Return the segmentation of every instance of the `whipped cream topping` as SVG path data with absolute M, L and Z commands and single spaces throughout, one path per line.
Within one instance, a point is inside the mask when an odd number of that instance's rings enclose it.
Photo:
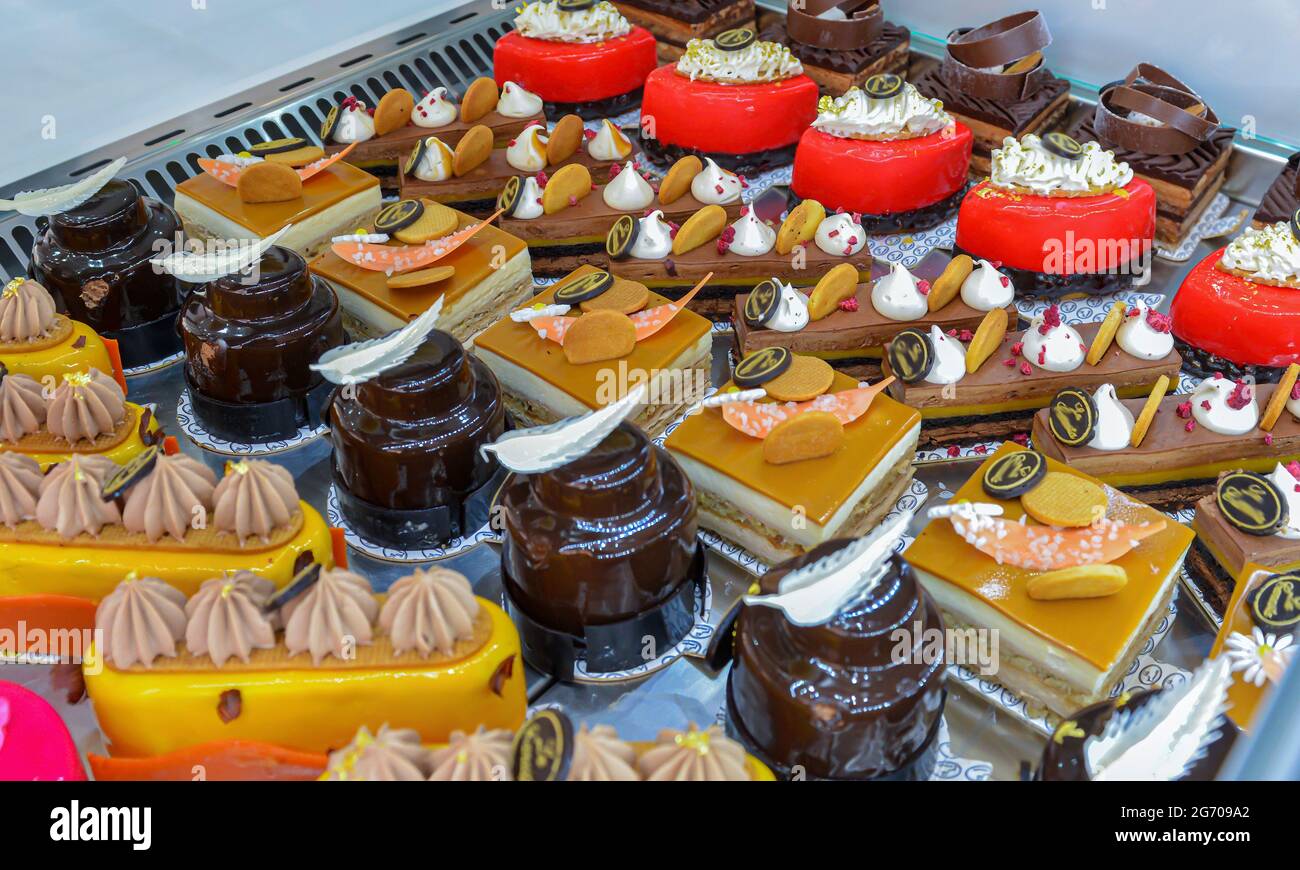
M 1289 223 L 1278 222 L 1261 229 L 1248 228 L 1225 248 L 1220 260 L 1221 267 L 1240 271 L 1262 281 L 1285 283 L 1300 280 L 1300 242 L 1293 233 Z
M 724 205 L 739 201 L 745 183 L 740 176 L 722 168 L 711 158 L 706 157 L 703 169 L 692 179 L 691 194 L 702 203 Z
M 664 216 L 662 210 L 656 210 L 638 220 L 638 234 L 630 252 L 631 258 L 652 260 L 663 259 L 671 253 L 673 245 L 672 230 L 664 220 Z
M 557 3 L 539 0 L 522 7 L 514 21 L 515 29 L 521 36 L 548 41 L 575 43 L 594 43 L 630 33 L 630 25 L 612 3 L 602 1 L 589 8 L 575 11 L 560 11 Z
M 845 212 L 826 216 L 818 226 L 815 235 L 815 243 L 820 250 L 834 256 L 854 256 L 866 246 L 867 235 L 856 215 Z
M 1128 185 L 1134 174 L 1127 163 L 1116 161 L 1113 152 L 1102 150 L 1096 142 L 1083 143 L 1081 155 L 1072 161 L 1046 150 L 1037 134 L 1027 134 L 1020 140 L 1006 136 L 1001 147 L 992 151 L 990 183 L 999 187 L 1023 187 L 1040 194 L 1055 192 L 1093 192 Z
M 428 92 L 416 105 L 412 113 L 411 120 L 414 125 L 423 128 L 435 128 L 445 126 L 454 122 L 460 113 L 457 104 L 450 98 L 446 87 L 437 87 Z
M 751 779 L 748 767 L 747 755 L 742 745 L 726 737 L 721 727 L 716 725 L 701 731 L 693 722 L 687 731 L 665 730 L 660 732 L 654 745 L 638 759 L 639 769 L 647 781 L 681 781 L 694 782 L 717 781 L 747 781 Z
M 819 113 L 812 126 L 830 135 L 842 138 L 873 138 L 914 137 L 932 134 L 951 125 L 952 119 L 944 110 L 941 100 L 924 97 L 911 83 L 904 83 L 903 88 L 897 95 L 884 99 L 873 99 L 856 85 L 839 97 L 822 96 L 818 106 Z
M 1112 384 L 1107 383 L 1101 385 L 1092 395 L 1098 410 L 1097 420 L 1094 433 L 1087 446 L 1093 449 L 1105 451 L 1123 450 L 1129 446 L 1135 420 L 1131 411 L 1120 402 Z
M 452 731 L 447 746 L 433 751 L 432 757 L 434 769 L 429 777 L 429 781 L 509 781 L 512 777 L 512 755 L 513 733 L 507 729 L 489 730 L 480 724 L 475 732 Z
M 1078 368 L 1084 361 L 1087 349 L 1077 331 L 1061 321 L 1058 307 L 1054 305 L 1032 319 L 1029 329 L 1023 334 L 1023 354 L 1025 359 L 1042 370 L 1056 372 L 1069 372 Z
M 120 522 L 121 516 L 116 501 L 105 501 L 102 497 L 102 483 L 118 470 L 117 464 L 104 456 L 96 454 L 73 454 L 71 458 L 54 466 L 41 481 L 36 517 L 42 527 L 56 530 L 64 539 L 71 539 L 83 533 L 96 537 L 103 526 Z
M 799 75 L 804 71 L 802 65 L 784 45 L 772 42 L 756 41 L 739 51 L 726 51 L 718 48 L 712 39 L 691 39 L 688 43 L 684 55 L 677 61 L 676 73 L 690 78 L 721 83 L 741 84 L 779 81 Z
M 779 303 L 776 311 L 766 324 L 766 328 L 781 332 L 797 332 L 806 326 L 810 321 L 807 295 L 790 285 L 775 278 L 770 279 L 779 287 Z
M 897 321 L 908 321 L 920 319 L 928 313 L 928 303 L 921 289 L 919 280 L 902 264 L 896 262 L 891 264 L 891 271 L 888 275 L 874 283 L 871 294 L 872 305 L 878 313 L 887 318 Z
M 21 374 L 10 374 L 0 379 L 0 440 L 14 444 L 30 433 L 36 432 L 47 418 L 47 408 L 42 388 L 39 382 L 27 375 Z
M 742 256 L 761 256 L 770 252 L 775 245 L 777 231 L 758 218 L 755 208 L 749 207 L 744 209 L 741 217 L 730 226 L 734 234 L 728 244 L 728 250 Z
M 528 176 L 523 179 L 520 200 L 511 216 L 517 219 L 530 220 L 541 217 L 544 212 L 542 201 L 542 193 L 541 188 L 535 176 Z
M 350 744 L 330 754 L 323 779 L 327 781 L 364 781 L 375 782 L 398 781 L 426 781 L 432 771 L 432 753 L 421 744 L 420 734 L 413 729 L 392 729 L 385 723 L 374 736 L 363 724 Z
M 512 81 L 506 81 L 503 85 L 496 109 L 501 116 L 512 118 L 527 118 L 541 114 L 543 110 L 543 101 L 541 97 L 529 91 Z
M 1300 539 L 1300 481 L 1290 469 L 1279 462 L 1269 477 L 1270 481 L 1275 485 L 1282 494 L 1288 506 L 1288 517 L 1287 524 L 1276 533 L 1280 537 L 1291 539 Z M 1300 467 L 1293 462 L 1290 466 L 1300 472 Z
M 610 119 L 604 119 L 596 135 L 587 141 L 587 150 L 592 159 L 613 161 L 626 159 L 632 153 L 632 143 L 624 133 Z
M 572 759 L 567 781 L 639 781 L 640 777 L 635 768 L 636 752 L 632 746 L 619 738 L 615 729 L 608 725 L 597 725 L 589 729 L 584 723 L 574 737 Z
M 545 128 L 541 125 L 534 125 L 526 128 L 511 140 L 506 150 L 507 163 L 512 167 L 526 173 L 534 173 L 542 171 L 547 165 L 547 145 L 548 139 Z
M 411 173 L 418 179 L 432 182 L 443 181 L 452 177 L 453 171 L 453 152 L 442 140 L 436 137 L 428 137 L 425 141 L 425 150 Z
M 1235 381 L 1222 377 L 1212 377 L 1202 382 L 1190 396 L 1192 414 L 1197 423 L 1216 433 L 1224 435 L 1239 435 L 1248 433 L 1258 425 L 1259 414 L 1254 385 L 1243 381 Z
M 1170 318 L 1148 308 L 1145 302 L 1139 299 L 1128 311 L 1117 333 L 1117 342 L 1125 352 L 1135 357 L 1146 360 L 1156 360 L 1163 359 L 1173 350 L 1174 344 Z
M 0 293 L 0 341 L 28 341 L 45 335 L 55 321 L 55 304 L 49 292 L 39 283 L 19 277 L 8 282 Z
M 934 352 L 934 361 L 930 370 L 925 377 L 925 382 L 941 385 L 958 383 L 966 373 L 965 349 L 959 340 L 946 334 L 936 325 L 931 325 L 929 336 Z
M 365 103 L 353 100 L 341 105 L 332 138 L 337 144 L 347 144 L 367 141 L 375 136 L 375 128 L 373 119 L 368 112 Z
M 138 662 L 148 668 L 159 656 L 175 657 L 178 642 L 184 638 L 186 623 L 184 594 L 160 579 L 151 577 L 137 578 L 132 573 L 99 602 L 95 615 L 95 628 L 103 633 L 100 649 L 104 659 L 119 669 L 127 669 Z
M 636 170 L 632 161 L 628 161 L 623 167 L 603 188 L 602 195 L 605 204 L 613 209 L 621 211 L 642 211 L 654 201 L 655 195 L 653 188 L 649 184 Z
M 981 259 L 963 282 L 960 293 L 963 302 L 970 307 L 982 311 L 1004 308 L 1011 304 L 1014 297 L 1014 289 L 1009 277 L 1003 274 L 988 259 Z
M 39 463 L 27 455 L 11 452 L 0 452 L 0 523 L 11 528 L 23 521 L 35 519 L 40 487 L 43 476 Z

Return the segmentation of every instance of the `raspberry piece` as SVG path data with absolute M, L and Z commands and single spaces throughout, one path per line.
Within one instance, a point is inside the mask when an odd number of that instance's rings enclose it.
M 917 290 L 922 295 L 926 295 L 930 292 L 931 286 L 930 282 L 925 280 L 919 280 L 917 283 Z
M 1020 365 L 1020 372 L 1024 375 L 1028 375 L 1032 374 L 1032 368 L 1028 362 L 1022 362 Z
M 1023 342 L 1016 342 L 1011 346 L 1010 351 L 1013 356 L 1018 356 L 1022 355 L 1023 351 Z
M 838 307 L 842 310 L 848 312 L 855 312 L 859 310 L 859 303 L 856 297 L 851 297 L 841 301 Z
M 1176 415 L 1181 418 L 1186 419 L 1191 417 L 1192 413 L 1191 401 L 1186 401 L 1176 405 Z
M 1226 401 L 1229 407 L 1235 410 L 1239 410 L 1244 408 L 1251 404 L 1253 400 L 1253 392 L 1251 386 L 1244 381 L 1239 380 Z
M 1027 446 L 1029 442 L 1029 437 L 1027 433 L 1021 432 L 1012 434 L 1012 440 L 1020 446 Z

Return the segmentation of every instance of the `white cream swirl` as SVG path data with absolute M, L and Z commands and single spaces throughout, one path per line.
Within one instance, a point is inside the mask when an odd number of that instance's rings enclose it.
M 815 243 L 820 250 L 832 256 L 854 256 L 866 246 L 867 235 L 862 225 L 856 221 L 850 213 L 831 214 L 821 221 L 815 233 Z
M 1002 274 L 988 259 L 981 259 L 976 266 L 963 282 L 960 293 L 962 301 L 971 308 L 982 311 L 988 311 L 1009 306 L 1014 298 L 1014 289 L 1009 278 Z
M 1288 519 L 1286 525 L 1277 532 L 1278 536 L 1288 539 L 1300 539 L 1300 481 L 1290 472 L 1286 466 L 1279 462 L 1269 477 L 1270 481 L 1279 489 L 1288 505 Z
M 341 109 L 331 137 L 336 144 L 348 144 L 367 141 L 375 136 L 375 128 L 373 119 L 369 114 L 364 103 L 359 102 Z
M 525 5 L 514 20 L 515 29 L 521 36 L 548 41 L 572 43 L 593 43 L 628 34 L 631 28 L 628 22 L 612 3 L 602 1 L 589 8 L 575 11 L 561 11 L 553 0 L 538 0 Z
M 691 192 L 693 197 L 703 203 L 708 204 L 726 205 L 740 200 L 744 186 L 742 179 L 736 174 L 722 168 L 711 158 L 706 157 L 704 166 L 700 172 L 696 174 L 691 183 Z
M 600 129 L 596 135 L 587 142 L 587 150 L 592 159 L 613 161 L 626 159 L 632 152 L 632 143 L 619 127 L 608 119 L 603 119 Z
M 451 178 L 453 174 L 453 151 L 440 139 L 433 136 L 426 138 L 424 151 L 411 173 L 418 179 L 430 182 L 444 181 Z
M 939 385 L 953 384 L 959 382 L 966 374 L 966 360 L 965 349 L 959 340 L 947 335 L 936 325 L 931 325 L 929 336 L 934 353 L 934 360 L 930 370 L 925 377 L 926 382 Z
M 416 126 L 424 128 L 435 128 L 445 126 L 454 122 L 459 114 L 458 106 L 449 98 L 447 89 L 443 87 L 437 87 L 428 92 L 416 105 L 412 113 L 412 123 Z
M 1269 282 L 1284 283 L 1300 280 L 1300 242 L 1293 233 L 1289 223 L 1278 222 L 1261 229 L 1248 228 L 1225 248 L 1220 261 L 1222 267 L 1247 273 L 1254 278 Z
M 728 246 L 730 252 L 743 256 L 762 256 L 770 252 L 775 245 L 776 231 L 758 218 L 754 208 L 750 207 L 745 209 L 741 217 L 731 225 L 734 235 Z
M 1132 412 L 1119 401 L 1112 383 L 1101 384 L 1092 396 L 1098 412 L 1094 433 L 1087 446 L 1093 449 L 1105 451 L 1123 450 L 1129 446 L 1135 422 Z
M 925 297 L 920 291 L 916 277 L 902 264 L 894 262 L 888 275 L 873 284 L 871 295 L 872 304 L 876 311 L 886 318 L 897 321 L 910 321 L 920 319 L 928 313 L 928 303 Z
M 1243 435 L 1254 429 L 1258 423 L 1259 415 L 1255 387 L 1250 384 L 1240 384 L 1224 377 L 1211 377 L 1202 382 L 1190 396 L 1192 414 L 1197 423 L 1216 433 L 1223 435 Z
M 856 85 L 839 97 L 822 96 L 818 106 L 819 113 L 812 126 L 830 135 L 841 138 L 878 138 L 903 136 L 914 137 L 932 134 L 950 126 L 953 120 L 944 110 L 941 100 L 924 97 L 911 83 L 904 83 L 903 88 L 896 96 L 875 100 Z
M 539 115 L 543 110 L 543 101 L 541 97 L 529 91 L 512 81 L 506 81 L 503 85 L 495 110 L 502 116 L 512 118 L 527 118 Z
M 527 176 L 522 181 L 520 198 L 511 217 L 522 220 L 531 220 L 541 217 L 544 212 L 542 201 L 542 191 L 535 176 Z
M 1140 299 L 1135 302 L 1135 307 L 1128 311 L 1117 333 L 1116 339 L 1121 348 L 1130 355 L 1143 360 L 1160 360 L 1169 355 L 1174 346 L 1174 339 L 1166 318 L 1156 313 L 1156 318 L 1162 318 L 1163 329 L 1157 329 L 1152 323 L 1152 313 L 1146 304 Z
M 605 204 L 613 209 L 627 212 L 644 210 L 654 201 L 655 195 L 654 190 L 636 170 L 632 162 L 628 161 L 617 175 L 604 186 L 602 194 Z
M 777 310 L 764 326 L 769 329 L 781 332 L 796 332 L 807 326 L 810 321 L 807 296 L 792 286 L 783 282 L 776 278 L 771 278 L 780 293 Z
M 1050 327 L 1044 327 L 1044 315 L 1040 314 L 1032 320 L 1029 328 L 1023 334 L 1023 357 L 1042 370 L 1056 372 L 1070 372 L 1081 366 L 1087 354 L 1079 333 L 1071 326 L 1062 322 Z
M 524 128 L 508 145 L 506 151 L 506 160 L 510 166 L 522 172 L 533 173 L 542 171 L 547 165 L 547 145 L 548 139 L 543 125 L 535 125 Z
M 990 183 L 999 187 L 1023 187 L 1040 194 L 1063 192 L 1089 193 L 1124 186 L 1132 180 L 1134 174 L 1126 162 L 1115 161 L 1114 152 L 1102 150 L 1095 141 L 1082 144 L 1082 153 L 1072 161 L 1046 150 L 1037 134 L 1026 134 L 1021 140 L 1006 136 L 1001 147 L 992 151 Z
M 630 252 L 630 257 L 638 259 L 656 260 L 665 258 L 671 253 L 673 245 L 672 231 L 663 219 L 664 215 L 661 210 L 656 210 L 638 220 L 638 233 Z
M 1292 388 L 1291 394 L 1286 403 L 1286 409 L 1294 417 L 1300 421 L 1300 383 L 1296 386 Z
M 676 66 L 677 73 L 693 80 L 697 79 L 719 83 L 744 84 L 779 81 L 799 75 L 804 71 L 802 65 L 785 46 L 774 42 L 755 41 L 743 49 L 732 51 L 719 49 L 712 39 L 691 39 Z

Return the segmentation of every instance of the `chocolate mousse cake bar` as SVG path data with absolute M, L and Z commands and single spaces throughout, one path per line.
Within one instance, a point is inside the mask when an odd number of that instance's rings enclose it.
M 1089 397 L 1086 390 L 1067 388 L 1034 417 L 1031 439 L 1037 448 L 1049 456 L 1156 505 L 1169 508 L 1191 505 L 1213 488 L 1220 473 L 1239 469 L 1260 473 L 1272 472 L 1277 464 L 1300 459 L 1300 419 L 1273 400 L 1279 385 L 1209 378 L 1189 395 L 1162 395 L 1159 390 L 1145 399 L 1119 400 L 1104 386 Z M 1264 429 L 1260 410 L 1271 405 L 1278 411 L 1272 425 Z M 1292 408 L 1300 403 L 1289 400 Z
M 1220 474 L 1213 493 L 1203 496 L 1196 504 L 1192 527 L 1197 536 L 1187 560 L 1187 573 L 1218 616 L 1222 618 L 1232 597 L 1237 578 L 1241 577 L 1247 565 L 1253 563 L 1275 572 L 1294 571 L 1300 566 L 1300 465 L 1278 461 L 1269 473 L 1248 472 L 1241 468 Z
M 989 456 L 946 505 L 931 510 L 931 521 L 902 555 L 942 612 L 946 629 L 997 631 L 1000 645 L 998 670 L 989 678 L 1025 700 L 1028 711 L 1062 718 L 1112 695 L 1161 619 L 1165 618 L 1193 532 L 1157 511 L 1049 457 L 1006 442 Z M 1070 511 L 1053 510 L 1064 502 L 1074 506 Z
M 996 310 L 985 315 L 990 326 L 980 326 L 966 343 L 931 326 L 928 332 L 914 328 L 898 331 L 887 346 L 882 372 L 897 377 L 888 390 L 894 398 L 919 410 L 924 421 L 922 443 L 931 446 L 986 440 L 1029 432 L 1035 414 L 1067 387 L 1091 391 L 1109 383 L 1120 398 L 1146 397 L 1163 376 L 1169 379 L 1171 390 L 1177 383 L 1182 359 L 1175 349 L 1165 318 L 1137 307 L 1131 317 L 1119 302 L 1109 320 L 1075 326 L 1063 323 L 1056 305 L 1034 318 L 1024 331 L 1006 331 Z M 1150 323 L 1163 324 L 1163 333 Z
M 640 284 L 615 277 L 592 266 L 583 266 L 477 336 L 473 350 L 501 382 L 507 407 L 518 426 L 538 426 L 607 406 L 637 383 L 648 383 L 651 395 L 631 421 L 655 436 L 707 391 L 712 359 L 711 323 L 681 303 L 673 303 Z
M 736 366 L 735 379 L 720 388 L 718 405 L 709 404 L 687 418 L 668 438 L 665 445 L 686 470 L 699 494 L 701 526 L 746 549 L 770 565 L 802 554 L 834 538 L 860 536 L 878 524 L 906 492 L 913 475 L 912 462 L 920 429 L 920 413 L 880 394 L 884 382 L 861 388 L 857 380 L 830 369 L 826 362 L 777 349 L 748 356 Z M 763 398 L 745 400 L 755 388 L 762 391 Z
M 1043 61 L 1042 52 L 1051 42 L 1051 35 L 1042 14 L 1036 11 L 1015 14 L 975 29 L 960 29 L 950 34 L 942 63 L 912 81 L 921 94 L 941 100 L 946 110 L 971 129 L 976 137 L 970 170 L 977 176 L 989 174 L 990 153 L 1007 138 L 1050 130 L 1063 119 L 1069 105 L 1069 82 L 1052 74 Z
M 760 39 L 785 45 L 802 63 L 806 74 L 816 82 L 824 93 L 839 96 L 855 86 L 861 86 L 871 76 L 882 73 L 905 74 L 909 63 L 910 29 L 885 20 L 881 5 L 875 0 L 790 0 L 784 20 L 774 20 L 761 30 Z
M 1296 152 L 1289 157 L 1277 177 L 1269 187 L 1253 217 L 1253 226 L 1259 230 L 1280 222 L 1289 222 L 1300 207 L 1300 152 Z
M 661 62 L 670 62 L 680 57 L 691 39 L 712 37 L 724 31 L 740 27 L 753 27 L 755 19 L 755 0 L 615 0 L 614 5 L 630 23 L 644 28 L 654 35 L 658 48 L 658 56 Z
M 1080 117 L 1066 132 L 1079 142 L 1096 141 L 1104 148 L 1115 151 L 1116 159 L 1127 163 L 1136 175 L 1154 187 L 1157 199 L 1156 241 L 1173 246 L 1191 229 L 1225 181 L 1225 174 L 1231 154 L 1234 129 L 1220 124 L 1214 112 L 1196 92 L 1160 68 L 1150 64 L 1138 64 L 1126 78 L 1103 89 L 1094 115 Z

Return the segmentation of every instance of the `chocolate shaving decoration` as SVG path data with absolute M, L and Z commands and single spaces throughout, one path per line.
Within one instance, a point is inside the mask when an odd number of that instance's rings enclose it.
M 52 667 L 51 681 L 54 688 L 64 693 L 65 700 L 70 704 L 77 704 L 86 697 L 86 690 L 84 674 L 81 664 L 74 662 L 60 662 Z
M 221 693 L 217 707 L 217 713 L 223 724 L 227 724 L 239 717 L 242 711 L 242 696 L 239 689 L 230 689 Z
M 80 294 L 80 299 L 87 309 L 97 309 L 103 304 L 111 289 L 109 284 L 104 279 L 94 279 L 83 284 Z
M 515 657 L 512 655 L 500 663 L 494 672 L 489 682 L 489 687 L 492 692 L 500 698 L 505 684 L 513 674 L 514 670 L 514 663 Z
M 567 778 L 573 754 L 574 729 L 572 723 L 564 713 L 556 709 L 545 709 L 538 712 L 522 725 L 516 734 L 513 746 L 513 760 L 512 767 L 515 781 L 562 781 Z
M 314 562 L 314 555 L 311 550 L 306 550 L 299 554 L 294 563 L 293 570 L 295 577 L 304 569 Z
M 101 491 L 101 498 L 105 501 L 111 501 L 121 496 L 133 485 L 142 480 L 152 471 L 160 452 L 158 446 L 150 446 L 135 456 L 104 482 Z
M 1101 90 L 1093 125 L 1097 135 L 1107 143 L 1137 153 L 1156 155 L 1176 155 L 1188 153 L 1209 139 L 1219 129 L 1219 119 L 1200 96 L 1180 80 L 1153 64 L 1138 63 L 1123 80 L 1109 84 Z M 1130 112 L 1138 112 L 1162 122 L 1163 126 L 1148 126 L 1129 119 Z
M 6 366 L 0 361 L 0 382 L 8 375 L 8 370 Z
M 285 587 L 270 598 L 263 607 L 263 611 L 268 614 L 277 611 L 296 598 L 304 594 L 319 580 L 322 570 L 322 566 L 313 560 L 296 571 L 295 575 Z M 301 555 L 295 563 L 295 568 L 302 559 Z M 310 551 L 303 555 L 311 556 Z
M 153 441 L 152 434 L 150 430 L 153 417 L 153 413 L 151 408 L 145 407 L 141 413 L 138 428 L 138 433 L 142 442 L 149 446 Z
M 675 262 L 670 258 L 664 260 L 664 262 L 666 273 L 671 277 L 676 277 L 678 275 Z
M 942 76 L 955 88 L 973 97 L 995 100 L 1020 101 L 1037 91 L 1050 76 L 1040 57 L 1030 69 L 1013 72 L 988 72 L 1031 57 L 1051 44 L 1052 38 L 1042 14 L 1036 11 L 1016 13 L 972 30 L 950 35 L 942 65 Z
M 877 0 L 795 0 L 788 4 L 786 26 L 788 37 L 798 43 L 834 51 L 850 51 L 863 49 L 879 38 L 883 30 L 884 20 L 883 11 Z M 845 19 L 819 18 L 822 13 L 837 7 L 844 13 Z
M 734 658 L 736 628 L 740 614 L 744 607 L 743 598 L 737 600 L 723 616 L 715 630 L 703 658 L 705 665 L 713 672 L 719 672 Z
M 72 345 L 73 349 L 81 349 L 85 347 L 86 343 L 86 336 L 83 334 L 76 339 Z

